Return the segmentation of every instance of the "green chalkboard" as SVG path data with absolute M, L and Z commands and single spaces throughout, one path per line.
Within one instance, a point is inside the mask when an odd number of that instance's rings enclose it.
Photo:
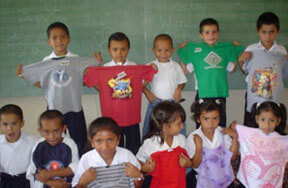
M 288 6 L 288 0 L 229 0 L 112 0 L 0 0 L 0 97 L 21 96 L 34 96 L 43 95 L 41 90 L 16 77 L 15 68 L 18 63 L 26 65 L 39 61 L 45 56 L 51 53 L 52 49 L 47 44 L 46 28 L 51 23 L 57 21 L 64 22 L 68 26 L 72 40 L 69 46 L 70 51 L 86 57 L 91 56 L 94 51 L 101 51 L 105 62 L 111 60 L 107 51 L 107 41 L 110 34 L 119 31 L 126 33 L 131 42 L 131 49 L 128 58 L 142 65 L 154 59 L 152 52 L 152 45 L 154 37 L 160 33 L 167 33 L 171 35 L 176 46 L 183 41 L 193 41 L 200 42 L 198 28 L 200 21 L 205 18 L 212 17 L 219 21 L 221 34 L 220 41 L 238 40 L 244 47 L 251 43 L 257 42 L 258 38 L 255 32 L 256 18 L 265 11 L 273 11 L 279 16 L 281 24 L 281 31 L 277 41 L 288 48 L 288 16 L 287 12 Z M 236 73 L 229 75 L 230 89 L 245 89 L 245 77 L 238 69 Z M 185 90 L 194 90 L 194 80 L 190 74 Z M 85 88 L 85 93 L 93 93 L 93 90 Z M 173 54 L 173 59 L 178 60 L 177 54 Z M 287 79 L 284 86 L 288 86 Z

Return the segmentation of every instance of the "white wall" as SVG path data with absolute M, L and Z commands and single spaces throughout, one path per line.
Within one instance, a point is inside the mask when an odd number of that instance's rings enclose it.
M 9 97 L 5 98 L 0 98 L 0 106 L 11 103 L 19 105 L 23 109 L 25 122 L 24 131 L 30 133 L 39 135 L 37 131 L 38 126 L 37 121 L 39 116 L 46 108 L 46 102 L 43 97 Z M 244 111 L 244 100 L 245 90 L 230 90 L 230 96 L 227 100 L 227 123 L 229 124 L 231 121 L 236 120 L 240 123 L 244 122 L 243 121 Z M 98 95 L 84 95 L 82 101 L 87 124 L 88 125 L 92 121 L 101 115 L 99 100 Z M 183 92 L 183 98 L 187 99 L 182 104 L 185 109 L 187 116 L 187 133 L 189 133 L 195 129 L 195 124 L 191 119 L 190 106 L 194 100 L 195 92 L 190 92 L 186 91 L 188 92 Z M 142 119 L 144 119 L 146 111 L 147 101 L 143 94 L 142 105 Z M 283 103 L 288 107 L 288 89 L 285 89 L 281 101 Z M 141 127 L 142 129 L 142 122 Z

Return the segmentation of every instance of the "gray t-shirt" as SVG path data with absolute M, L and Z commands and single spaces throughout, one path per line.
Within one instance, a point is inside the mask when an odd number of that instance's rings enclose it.
M 246 109 L 249 113 L 251 110 L 251 108 L 254 103 L 260 103 L 269 100 L 273 101 L 278 102 L 283 89 L 283 79 L 286 73 L 285 69 L 287 69 L 288 62 L 284 54 L 278 52 L 262 50 L 252 50 L 252 58 L 244 64 L 243 69 L 248 73 L 247 88 L 247 107 Z
M 55 109 L 60 111 L 64 114 L 68 112 L 77 112 L 81 111 L 81 105 L 83 78 L 83 73 L 86 68 L 90 66 L 94 66 L 98 65 L 97 59 L 92 58 L 68 57 L 60 59 L 53 59 L 39 62 L 29 65 L 23 67 L 23 76 L 25 80 L 32 84 L 40 82 L 42 88 L 45 94 L 48 105 L 48 109 Z

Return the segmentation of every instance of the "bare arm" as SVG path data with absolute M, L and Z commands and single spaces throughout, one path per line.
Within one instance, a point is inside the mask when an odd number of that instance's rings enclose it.
M 35 176 L 38 181 L 44 182 L 49 180 L 53 177 L 64 177 L 69 176 L 74 174 L 71 168 L 69 167 L 65 168 L 61 168 L 56 170 L 51 170 L 51 171 L 44 169 L 38 169 L 38 171 L 36 175 Z
M 142 90 L 146 97 L 150 103 L 153 103 L 156 97 L 147 87 L 143 87 L 143 89 Z
M 179 84 L 175 90 L 174 95 L 174 99 L 177 103 L 178 102 L 182 99 L 182 90 L 183 90 L 185 86 L 184 82 L 183 84 Z
M 194 135 L 194 141 L 196 146 L 196 150 L 194 155 L 192 159 L 192 167 L 194 168 L 198 168 L 202 161 L 202 140 L 200 136 L 198 135 Z
M 243 66 L 245 62 L 246 61 L 250 60 L 252 56 L 252 53 L 247 51 L 245 52 L 244 52 L 240 55 L 238 59 L 241 72 L 244 74 L 245 74 L 247 73 L 243 70 Z

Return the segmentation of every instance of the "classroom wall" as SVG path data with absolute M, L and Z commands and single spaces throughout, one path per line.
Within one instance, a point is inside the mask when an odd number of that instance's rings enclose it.
M 0 106 L 10 103 L 18 104 L 23 110 L 24 114 L 25 124 L 23 130 L 26 132 L 33 134 L 38 135 L 37 129 L 38 127 L 37 120 L 39 116 L 46 108 L 46 103 L 43 97 L 6 97 L 4 98 L 0 98 Z M 242 123 L 243 122 L 244 108 L 244 100 L 245 90 L 230 90 L 230 96 L 227 100 L 227 122 L 229 123 L 234 120 L 237 120 L 237 122 Z M 83 105 L 84 111 L 86 118 L 87 125 L 97 117 L 101 116 L 100 106 L 99 101 L 99 94 L 88 94 L 83 96 Z M 195 123 L 191 119 L 190 106 L 194 100 L 195 92 L 189 91 L 183 92 L 183 96 L 186 100 L 182 104 L 187 114 L 187 133 L 189 133 L 195 129 Z M 281 100 L 285 105 L 288 109 L 288 89 L 284 89 L 282 97 L 283 96 Z M 147 100 L 143 94 L 142 103 L 142 119 L 144 119 L 147 105 Z M 140 124 L 141 128 L 142 128 L 142 123 Z

